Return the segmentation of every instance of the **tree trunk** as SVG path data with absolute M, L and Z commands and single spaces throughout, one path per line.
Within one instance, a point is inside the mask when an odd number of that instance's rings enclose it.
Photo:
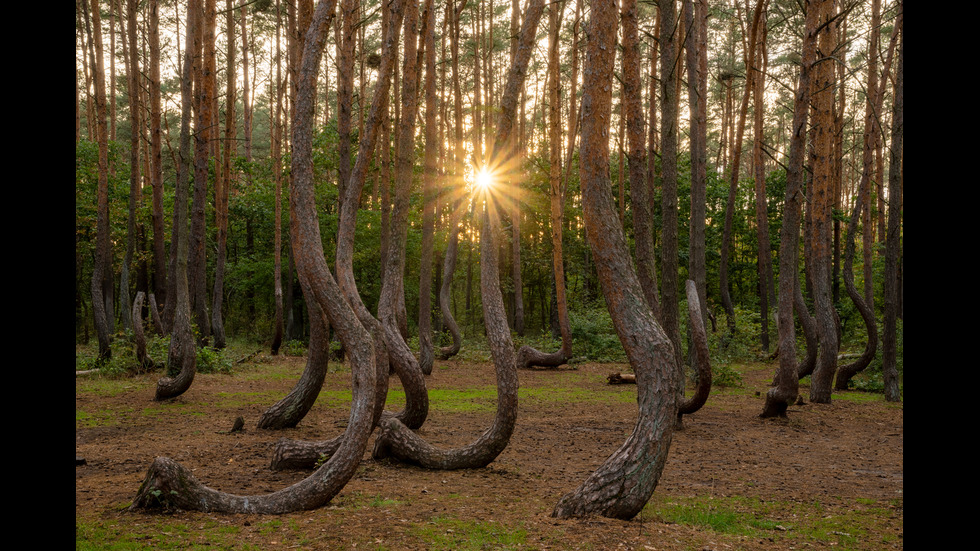
M 195 39 L 198 32 L 199 0 L 192 0 L 188 5 L 185 44 L 181 86 L 181 123 L 177 183 L 175 192 L 171 262 L 172 268 L 168 276 L 169 283 L 167 306 L 169 314 L 168 323 L 171 334 L 167 363 L 167 375 L 157 382 L 155 400 L 163 400 L 183 394 L 192 384 L 196 370 L 196 355 L 194 339 L 191 327 L 188 273 L 189 242 L 188 209 L 190 176 L 192 160 L 191 155 L 191 134 L 190 123 L 193 100 L 193 58 L 196 52 Z
M 237 496 L 210 489 L 196 481 L 190 471 L 167 458 L 158 458 L 151 467 L 132 506 L 136 510 L 160 505 L 184 509 L 249 514 L 278 514 L 315 508 L 328 503 L 346 484 L 356 471 L 366 446 L 373 422 L 376 375 L 371 337 L 359 322 L 334 281 L 323 255 L 313 195 L 312 160 L 312 119 L 314 108 L 315 80 L 327 28 L 332 17 L 333 0 L 318 5 L 304 48 L 301 91 L 297 98 L 297 118 L 294 127 L 293 184 L 291 188 L 291 233 L 297 253 L 297 269 L 305 288 L 311 292 L 308 298 L 328 313 L 351 356 L 354 402 L 343 442 L 336 452 L 321 468 L 305 479 L 277 492 L 258 496 Z
M 424 37 L 425 51 L 425 144 L 424 162 L 422 247 L 420 262 L 418 324 L 420 347 L 419 365 L 422 372 L 427 375 L 431 374 L 434 357 L 432 334 L 432 309 L 431 305 L 434 227 L 437 208 L 438 167 L 439 139 L 436 115 L 437 111 L 435 38 L 435 11 L 432 0 L 427 0 L 425 6 L 426 22 L 424 26 L 426 30 Z
M 555 299 L 556 310 L 562 345 L 560 349 L 551 353 L 544 353 L 526 345 L 521 347 L 518 353 L 517 364 L 519 368 L 529 368 L 533 366 L 550 367 L 554 368 L 567 363 L 571 356 L 572 343 L 566 295 L 562 241 L 563 225 L 563 204 L 564 190 L 561 179 L 561 108 L 559 96 L 559 34 L 563 3 L 554 3 L 549 8 L 549 69 L 550 75 L 548 80 L 549 146 L 550 218 Z
M 900 291 L 898 278 L 902 223 L 903 96 L 904 44 L 904 36 L 900 36 L 894 90 L 891 143 L 889 148 L 890 164 L 889 163 L 887 236 L 885 247 L 883 348 L 882 368 L 884 377 L 885 397 L 887 401 L 896 402 L 901 401 L 901 396 L 897 366 L 897 321 L 899 310 Z M 903 25 L 903 2 L 899 2 L 898 24 Z M 903 26 L 898 32 L 903 33 Z
M 150 108 L 150 155 L 151 161 L 150 182 L 152 189 L 153 264 L 153 272 L 154 292 L 150 294 L 165 302 L 167 285 L 167 267 L 165 243 L 165 224 L 163 208 L 162 147 L 162 139 L 161 124 L 162 114 L 160 70 L 159 5 L 157 0 L 151 0 L 148 8 L 149 22 L 148 26 L 150 55 L 148 70 L 149 74 Z
M 765 0 L 757 3 L 756 10 L 762 10 L 761 14 L 754 16 L 758 20 L 757 41 L 751 77 L 754 101 L 754 131 L 753 158 L 755 201 L 757 248 L 758 289 L 760 304 L 760 323 L 761 331 L 760 340 L 763 352 L 769 352 L 769 313 L 771 292 L 769 283 L 772 276 L 772 265 L 769 234 L 769 228 L 764 159 L 763 160 L 765 71 L 766 23 Z
M 99 345 L 99 359 L 106 362 L 111 356 L 111 343 L 110 316 L 107 311 L 104 289 L 104 280 L 106 276 L 106 268 L 111 266 L 111 246 L 109 233 L 108 132 L 106 117 L 106 100 L 100 8 L 97 0 L 92 0 L 90 7 L 92 15 L 92 38 L 90 42 L 94 49 L 92 56 L 95 60 L 96 119 L 96 134 L 99 146 L 98 173 L 96 249 L 91 286 L 94 323 Z
M 449 450 L 438 450 L 395 418 L 382 423 L 373 454 L 376 459 L 391 457 L 430 468 L 445 469 L 475 468 L 484 466 L 494 460 L 509 442 L 517 417 L 517 390 L 518 382 L 515 357 L 499 282 L 498 251 L 490 218 L 503 216 L 500 198 L 494 197 L 491 190 L 486 196 L 483 226 L 481 233 L 481 287 L 483 310 L 489 344 L 497 375 L 497 411 L 492 426 L 475 441 L 465 446 Z M 543 10 L 543 0 L 531 0 L 527 8 L 521 32 L 519 51 L 511 67 L 502 99 L 494 144 L 487 166 L 495 174 L 508 174 L 516 160 L 510 157 L 513 151 L 509 146 L 515 124 L 516 104 L 524 82 L 538 22 Z
M 830 58 L 814 66 L 814 91 L 812 96 L 814 165 L 812 169 L 812 235 L 810 275 L 819 342 L 819 351 L 816 364 L 811 378 L 810 401 L 816 403 L 830 403 L 833 377 L 836 371 L 836 360 L 839 347 L 836 319 L 831 288 L 832 282 L 832 234 L 833 226 L 832 207 L 834 202 L 832 169 L 834 146 L 833 110 L 835 79 L 834 63 L 830 57 L 836 45 L 836 34 L 832 20 L 835 14 L 832 4 L 826 4 L 821 14 L 821 30 L 818 38 L 817 53 L 818 59 L 825 57 Z
M 680 427 L 682 416 L 694 413 L 700 409 L 706 402 L 709 396 L 712 382 L 712 375 L 707 337 L 702 315 L 704 307 L 697 291 L 697 284 L 692 280 L 686 280 L 686 294 L 688 301 L 688 310 L 692 341 L 690 354 L 692 366 L 696 369 L 698 377 L 694 394 L 690 397 L 681 401 L 678 407 L 678 427 Z
M 779 346 L 779 366 L 775 385 L 768 389 L 761 417 L 785 417 L 788 406 L 797 400 L 799 389 L 794 318 L 795 294 L 802 298 L 799 282 L 798 262 L 799 238 L 803 201 L 803 188 L 806 177 L 804 166 L 807 122 L 811 91 L 811 73 L 815 57 L 815 47 L 820 8 L 819 3 L 813 2 L 808 5 L 801 56 L 801 68 L 796 90 L 790 147 L 787 162 L 787 181 L 785 193 L 783 218 L 780 235 L 779 297 L 777 322 Z M 809 314 L 805 311 L 796 313 L 802 317 Z
M 231 0 L 226 0 L 225 13 L 226 17 L 227 57 L 226 99 L 225 104 L 224 154 L 221 168 L 222 176 L 219 180 L 221 185 L 215 189 L 215 222 L 217 233 L 217 251 L 212 298 L 212 326 L 215 348 L 225 348 L 226 342 L 223 315 L 223 295 L 225 267 L 227 252 L 228 212 L 229 188 L 231 184 L 231 164 L 237 150 L 235 130 L 236 76 L 235 66 L 237 50 L 234 38 L 235 34 L 234 12 Z
M 685 46 L 687 54 L 688 91 L 690 102 L 691 168 L 691 207 L 689 233 L 689 274 L 695 285 L 697 294 L 701 298 L 699 315 L 703 327 L 707 322 L 707 310 L 706 306 L 707 292 L 706 243 L 707 145 L 707 4 L 706 0 L 685 0 L 684 9 L 688 30 Z
M 590 247 L 595 258 L 604 296 L 618 335 L 637 377 L 639 416 L 633 434 L 578 489 L 562 497 L 551 515 L 558 517 L 577 517 L 598 514 L 614 518 L 629 519 L 635 516 L 648 501 L 658 482 L 666 459 L 677 413 L 677 384 L 675 356 L 672 343 L 655 319 L 645 298 L 636 273 L 631 266 L 624 232 L 618 222 L 609 182 L 609 153 L 607 135 L 611 111 L 611 83 L 614 65 L 617 18 L 615 2 L 593 3 L 582 98 L 581 173 L 584 212 Z

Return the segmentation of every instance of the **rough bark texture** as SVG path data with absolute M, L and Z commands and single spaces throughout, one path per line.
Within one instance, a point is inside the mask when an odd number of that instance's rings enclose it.
M 497 377 L 497 410 L 492 426 L 476 440 L 468 445 L 448 450 L 437 449 L 394 418 L 382 423 L 373 454 L 376 459 L 389 457 L 435 469 L 453 469 L 482 467 L 493 461 L 508 444 L 517 419 L 517 397 L 518 381 L 515 356 L 499 281 L 498 252 L 491 218 L 503 216 L 501 205 L 491 192 L 487 194 L 481 238 L 481 288 L 484 317 L 488 339 Z M 511 67 L 502 99 L 493 150 L 487 163 L 491 170 L 508 166 L 512 149 L 507 146 L 513 134 L 517 101 L 525 78 L 537 26 L 543 10 L 543 0 L 531 0 L 526 11 L 517 56 Z
M 145 299 L 145 293 L 142 291 L 138 291 L 134 300 L 131 315 L 136 358 L 137 363 L 136 368 L 139 372 L 152 368 L 152 360 L 147 356 L 146 349 L 146 343 L 142 313 L 143 304 Z
M 92 16 L 93 38 L 91 42 L 95 50 L 92 55 L 96 62 L 95 73 L 96 107 L 97 119 L 96 132 L 99 145 L 98 169 L 97 216 L 96 247 L 91 286 L 94 323 L 98 339 L 100 360 L 108 360 L 111 355 L 110 317 L 105 306 L 104 279 L 111 260 L 111 248 L 109 231 L 108 158 L 108 129 L 106 119 L 106 100 L 101 22 L 100 10 L 97 2 L 92 2 L 91 10 Z
M 187 469 L 168 458 L 157 458 L 151 467 L 132 505 L 134 509 L 161 507 L 233 513 L 278 514 L 322 506 L 340 491 L 354 473 L 363 454 L 373 424 L 376 375 L 371 336 L 361 325 L 341 293 L 328 268 L 323 254 L 313 192 L 312 165 L 312 121 L 315 77 L 327 29 L 333 10 L 333 0 L 318 4 L 304 50 L 300 91 L 297 97 L 297 117 L 293 132 L 294 143 L 291 233 L 296 254 L 298 275 L 311 294 L 307 298 L 328 312 L 351 358 L 353 390 L 354 398 L 350 418 L 343 441 L 334 455 L 309 477 L 280 491 L 260 496 L 238 496 L 217 491 L 200 484 Z
M 810 75 L 814 57 L 818 9 L 812 2 L 807 9 L 799 79 L 796 87 L 791 139 L 787 165 L 787 183 L 785 192 L 783 219 L 780 235 L 779 297 L 777 323 L 778 333 L 779 367 L 774 384 L 767 393 L 761 417 L 786 417 L 786 408 L 797 400 L 799 390 L 794 313 L 797 294 L 802 299 L 799 287 L 798 257 L 800 228 L 803 200 L 803 187 L 806 176 L 804 166 L 806 131 L 810 98 Z M 797 314 L 808 316 L 805 310 Z
M 691 173 L 691 206 L 689 230 L 689 274 L 695 285 L 697 294 L 701 298 L 699 315 L 703 327 L 707 319 L 706 215 L 707 173 L 707 27 L 708 8 L 706 0 L 685 0 L 684 10 L 687 32 L 685 43 L 688 80 L 688 90 L 690 109 Z
M 552 514 L 557 517 L 600 515 L 629 520 L 642 509 L 657 485 L 667 456 L 676 418 L 677 380 L 673 345 L 655 319 L 645 299 L 636 272 L 632 269 L 623 228 L 619 225 L 609 183 L 609 148 L 607 136 L 611 112 L 611 83 L 614 63 L 617 9 L 613 1 L 601 1 L 592 5 L 582 102 L 581 175 L 585 221 L 602 288 L 615 328 L 637 377 L 639 414 L 633 433 L 578 489 L 562 497 Z
M 678 114 L 679 100 L 677 91 L 679 46 L 681 40 L 675 2 L 670 0 L 658 3 L 661 22 L 660 36 L 661 86 L 662 103 L 661 108 L 662 191 L 661 214 L 662 218 L 661 263 L 662 276 L 660 321 L 664 330 L 674 345 L 675 351 L 677 375 L 680 381 L 679 392 L 683 392 L 684 372 L 680 333 L 679 308 L 678 249 L 679 245 L 678 232 L 679 217 L 677 157 L 678 149 Z
M 167 363 L 167 375 L 158 381 L 154 397 L 157 401 L 180 395 L 191 386 L 196 370 L 196 354 L 190 319 L 190 305 L 187 269 L 189 250 L 188 205 L 191 158 L 190 147 L 191 134 L 190 125 L 192 99 L 192 58 L 194 54 L 194 37 L 197 32 L 197 10 L 194 1 L 188 7 L 181 93 L 182 108 L 177 181 L 175 194 L 171 268 L 168 278 L 167 307 L 169 314 L 166 322 L 170 328 L 171 335 Z
M 279 429 L 295 427 L 305 416 L 312 407 L 318 396 L 328 369 L 329 351 L 329 338 L 328 323 L 319 307 L 311 303 L 310 314 L 310 342 L 306 367 L 296 385 L 289 394 L 265 411 L 257 424 L 258 428 L 267 429 Z
M 898 274 L 901 248 L 902 210 L 903 103 L 904 63 L 904 36 L 901 35 L 899 47 L 894 89 L 891 144 L 889 150 L 890 157 L 888 195 L 888 230 L 885 248 L 884 312 L 883 335 L 883 370 L 886 401 L 899 402 L 901 397 L 897 365 L 897 322 L 900 300 L 900 292 Z M 899 24 L 902 25 L 903 15 L 903 2 L 899 2 Z M 903 35 L 903 28 L 898 32 Z
M 835 14 L 832 4 L 812 3 L 807 10 L 823 6 L 821 12 L 821 28 L 818 39 L 817 54 L 818 61 L 814 67 L 812 104 L 813 118 L 813 157 L 812 178 L 810 187 L 813 198 L 808 211 L 812 217 L 811 259 L 809 265 L 809 274 L 819 341 L 819 351 L 814 371 L 811 376 L 810 401 L 817 403 L 830 403 L 833 379 L 837 366 L 836 362 L 839 346 L 836 318 L 831 287 L 832 245 L 833 217 L 832 208 L 834 203 L 833 182 L 833 146 L 834 142 L 833 109 L 835 78 L 833 51 L 836 46 L 836 26 L 830 23 Z

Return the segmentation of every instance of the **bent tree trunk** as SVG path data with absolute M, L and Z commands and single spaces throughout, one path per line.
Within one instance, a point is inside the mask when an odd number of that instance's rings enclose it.
M 329 351 L 329 341 L 328 326 L 322 311 L 314 303 L 310 309 L 310 343 L 307 364 L 299 380 L 290 393 L 264 412 L 257 425 L 260 429 L 281 429 L 295 427 L 302 420 L 312 407 L 316 400 L 322 387 L 328 367 Z
M 630 264 L 630 257 L 623 229 L 619 222 L 611 192 L 609 174 L 609 149 L 607 135 L 611 111 L 611 83 L 614 63 L 617 20 L 616 4 L 611 0 L 603 0 L 593 4 L 582 99 L 581 176 L 586 227 L 605 299 L 616 330 L 637 378 L 639 415 L 632 434 L 579 488 L 561 498 L 551 515 L 558 517 L 576 517 L 596 515 L 625 519 L 633 518 L 649 499 L 657 485 L 667 457 L 677 413 L 677 380 L 673 345 L 655 318 L 645 298 L 636 273 Z
M 439 356 L 440 360 L 447 360 L 456 355 L 461 347 L 461 331 L 452 313 L 451 304 L 451 292 L 458 254 L 458 247 L 460 224 L 467 209 L 467 201 L 460 197 L 451 219 L 447 247 L 443 262 L 442 284 L 440 289 L 439 300 L 444 325 L 449 331 L 453 340 L 453 344 L 446 347 L 440 347 Z
M 550 30 L 549 51 L 549 135 L 550 163 L 549 174 L 551 199 L 550 204 L 550 215 L 553 269 L 555 285 L 555 298 L 559 328 L 563 344 L 560 349 L 551 353 L 542 352 L 526 345 L 521 347 L 518 353 L 518 367 L 525 369 L 534 366 L 555 368 L 568 362 L 571 357 L 571 334 L 568 316 L 563 263 L 562 234 L 563 207 L 562 200 L 564 193 L 561 182 L 560 173 L 561 142 L 560 129 L 559 78 L 558 34 L 562 9 L 562 4 L 551 4 L 549 15 Z
M 767 393 L 761 417 L 785 417 L 788 406 L 797 401 L 799 390 L 799 371 L 796 358 L 796 337 L 794 321 L 794 309 L 802 322 L 809 317 L 800 288 L 798 266 L 798 247 L 803 199 L 805 141 L 810 97 L 810 75 L 815 53 L 815 35 L 819 11 L 812 3 L 807 10 L 799 79 L 796 90 L 791 138 L 788 159 L 783 218 L 780 234 L 777 331 L 778 335 L 779 367 L 772 386 Z
M 196 353 L 190 318 L 190 303 L 188 283 L 189 230 L 188 225 L 189 178 L 190 168 L 190 131 L 192 72 L 194 50 L 193 45 L 197 27 L 196 7 L 189 5 L 187 15 L 185 56 L 182 78 L 182 106 L 178 170 L 174 209 L 174 221 L 173 270 L 167 278 L 171 286 L 167 294 L 167 308 L 171 313 L 168 318 L 171 334 L 167 363 L 167 375 L 158 381 L 154 399 L 159 401 L 183 394 L 191 386 L 196 370 Z
M 857 222 L 860 217 L 863 206 L 863 194 L 859 193 L 848 226 L 848 235 L 846 244 L 843 276 L 847 293 L 860 313 L 867 329 L 868 337 L 864 352 L 858 359 L 851 363 L 838 368 L 835 383 L 835 390 L 847 390 L 849 381 L 858 373 L 867 367 L 873 359 L 877 350 L 878 339 L 876 322 L 873 310 L 866 301 L 854 282 L 853 263 L 856 248 L 855 241 L 855 235 L 857 231 Z
M 354 473 L 364 452 L 373 422 L 376 375 L 372 338 L 360 324 L 332 276 L 324 258 L 313 192 L 311 132 L 315 78 L 326 32 L 332 17 L 335 0 L 326 0 L 318 4 L 307 38 L 304 50 L 293 134 L 293 167 L 294 181 L 291 187 L 291 234 L 296 255 L 296 268 L 308 300 L 328 313 L 351 358 L 353 390 L 352 410 L 343 441 L 337 451 L 321 468 L 305 479 L 280 491 L 260 496 L 239 496 L 213 490 L 197 482 L 188 469 L 167 458 L 157 458 L 151 467 L 131 508 L 170 507 L 184 509 L 234 513 L 279 514 L 323 506 L 344 487 Z
M 337 283 L 344 297 L 362 326 L 371 334 L 375 349 L 377 387 L 376 391 L 374 425 L 381 418 L 387 396 L 389 367 L 393 366 L 406 391 L 406 407 L 395 417 L 414 430 L 421 426 L 428 414 L 428 398 L 423 374 L 407 345 L 397 332 L 389 339 L 381 322 L 366 309 L 359 295 L 353 273 L 353 243 L 357 211 L 366 176 L 367 167 L 375 147 L 382 115 L 387 108 L 388 94 L 396 56 L 395 52 L 402 21 L 404 1 L 391 4 L 378 79 L 355 164 L 345 185 L 338 233 L 336 259 Z M 276 470 L 310 468 L 323 458 L 333 456 L 341 442 L 341 436 L 323 441 L 307 441 L 283 439 L 276 444 L 271 467 Z
M 518 401 L 517 397 L 518 381 L 515 356 L 499 281 L 498 252 L 491 223 L 492 216 L 497 222 L 504 212 L 498 199 L 491 192 L 487 194 L 481 236 L 481 291 L 486 329 L 497 378 L 497 410 L 492 426 L 475 441 L 463 447 L 447 450 L 437 449 L 396 419 L 389 419 L 381 424 L 373 454 L 375 460 L 388 457 L 434 469 L 457 469 L 482 467 L 493 461 L 508 444 L 516 423 Z M 517 100 L 525 78 L 537 26 L 543 10 L 543 0 L 532 0 L 528 6 L 520 37 L 518 53 L 510 70 L 500 107 L 501 111 L 492 153 L 487 166 L 501 178 L 515 159 L 501 157 L 510 155 L 514 150 L 508 146 L 514 126 Z
M 678 408 L 678 428 L 680 428 L 682 416 L 694 413 L 704 405 L 710 393 L 712 376 L 707 336 L 702 316 L 703 308 L 697 289 L 697 284 L 691 280 L 687 280 L 686 285 L 690 331 L 692 339 L 691 356 L 692 363 L 697 370 L 698 380 L 694 394 L 681 402 Z

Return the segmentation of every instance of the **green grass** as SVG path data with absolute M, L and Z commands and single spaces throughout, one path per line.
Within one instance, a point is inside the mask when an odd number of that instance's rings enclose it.
M 425 544 L 427 549 L 461 551 L 491 549 L 516 549 L 525 546 L 528 532 L 522 527 L 505 526 L 494 522 L 466 521 L 439 515 L 423 525 L 412 528 L 412 534 Z
M 901 502 L 883 503 L 865 499 L 856 499 L 851 503 L 839 504 L 833 509 L 844 513 L 829 514 L 822 503 L 763 499 L 752 497 L 722 497 L 708 496 L 686 497 L 660 497 L 656 496 L 643 511 L 664 522 L 690 526 L 720 534 L 750 538 L 766 538 L 775 541 L 798 542 L 803 541 L 818 542 L 844 550 L 859 546 L 866 549 L 869 541 L 884 545 L 894 542 L 899 536 L 881 533 L 876 527 L 880 526 L 883 518 L 893 516 L 895 507 L 901 508 Z

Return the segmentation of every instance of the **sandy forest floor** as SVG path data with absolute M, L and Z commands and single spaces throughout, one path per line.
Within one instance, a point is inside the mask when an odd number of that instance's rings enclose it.
M 635 386 L 606 384 L 605 376 L 628 368 L 617 364 L 581 364 L 556 371 L 521 371 L 520 421 L 509 447 L 488 468 L 439 473 L 370 458 L 370 446 L 355 477 L 326 508 L 275 517 L 194 513 L 154 514 L 126 512 L 153 458 L 167 455 L 193 470 L 199 480 L 212 488 L 241 495 L 272 492 L 306 476 L 308 472 L 273 472 L 269 467 L 273 446 L 279 438 L 325 439 L 341 433 L 349 407 L 349 371 L 334 363 L 317 404 L 297 429 L 273 432 L 254 428 L 262 412 L 289 391 L 305 366 L 305 359 L 260 357 L 235 367 L 234 374 L 198 375 L 187 394 L 162 404 L 152 401 L 157 374 L 112 381 L 76 378 L 76 454 L 86 461 L 76 467 L 76 548 L 251 549 L 602 549 L 677 550 L 902 549 L 904 545 L 903 502 L 903 405 L 885 403 L 880 395 L 836 392 L 831 405 L 804 404 L 792 408 L 786 421 L 757 418 L 774 365 L 741 366 L 745 385 L 736 389 L 715 389 L 703 410 L 686 418 L 684 430 L 674 435 L 666 468 L 653 498 L 641 515 L 629 522 L 608 519 L 556 520 L 549 515 L 560 497 L 578 486 L 631 432 L 636 417 Z M 431 398 L 429 418 L 419 432 L 439 447 L 468 444 L 490 425 L 495 401 L 493 369 L 489 363 L 438 362 L 427 382 Z M 239 414 L 246 420 L 246 431 L 227 434 Z M 393 378 L 391 398 L 398 408 L 400 384 Z

